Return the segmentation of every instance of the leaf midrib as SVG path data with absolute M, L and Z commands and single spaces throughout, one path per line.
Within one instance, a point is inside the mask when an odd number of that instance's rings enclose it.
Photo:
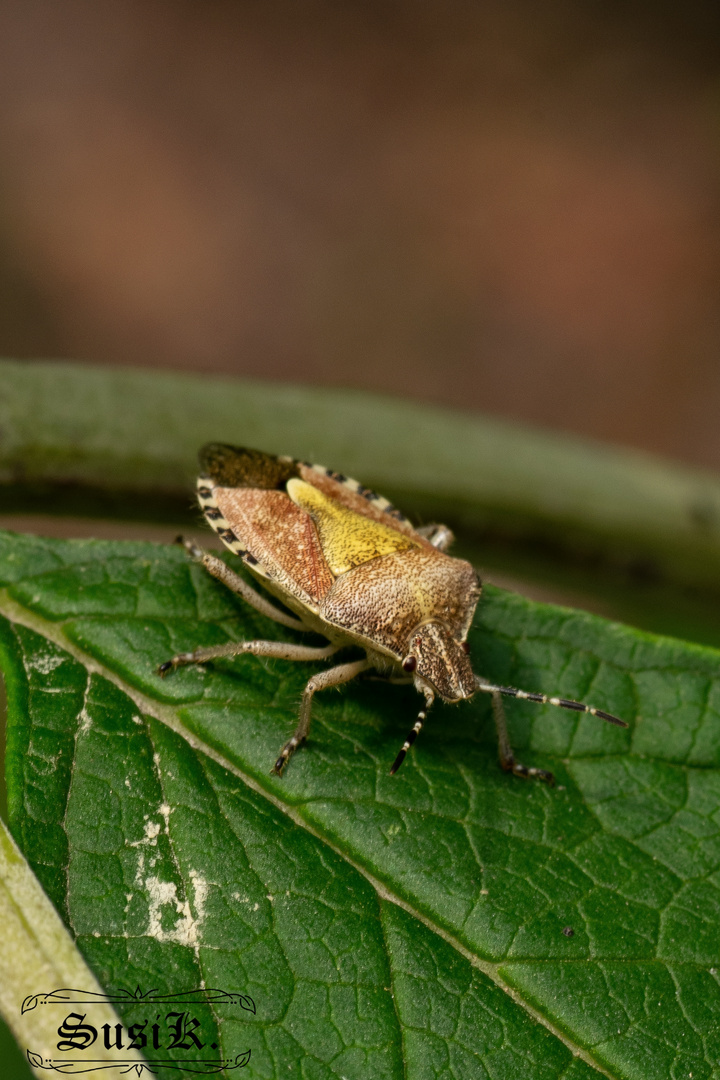
M 96 674 L 108 680 L 131 699 L 140 711 L 152 717 L 172 730 L 197 752 L 204 755 L 232 774 L 251 790 L 266 800 L 306 832 L 323 844 L 361 875 L 373 888 L 380 899 L 398 906 L 443 940 L 474 967 L 487 976 L 535 1021 L 541 1024 L 573 1054 L 598 1072 L 612 1080 L 621 1080 L 611 1073 L 585 1049 L 571 1039 L 502 978 L 499 966 L 478 956 L 446 930 L 389 889 L 383 882 L 320 831 L 316 830 L 296 809 L 265 789 L 251 776 L 187 729 L 178 717 L 176 708 L 158 702 L 124 681 L 119 675 L 80 648 L 64 634 L 61 623 L 43 618 L 12 599 L 6 588 L 0 591 L 0 614 L 10 621 L 37 633 L 67 652 L 91 674 Z

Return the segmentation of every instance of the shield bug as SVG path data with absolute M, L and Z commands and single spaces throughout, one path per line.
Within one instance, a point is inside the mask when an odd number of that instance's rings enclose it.
M 281 749 L 272 771 L 280 775 L 292 754 L 308 736 L 313 695 L 320 690 L 338 686 L 367 671 L 415 685 L 425 704 L 389 772 L 396 773 L 421 729 L 436 695 L 449 703 L 471 698 L 477 691 L 491 694 L 502 768 L 520 777 L 536 777 L 553 784 L 552 773 L 516 762 L 507 735 L 502 699 L 503 695 L 591 714 L 619 726 L 628 726 L 613 715 L 573 700 L 496 685 L 474 673 L 468 653 L 467 637 L 482 587 L 470 563 L 445 554 L 453 538 L 449 529 L 439 524 L 416 528 L 385 499 L 346 476 L 316 465 L 223 444 L 210 444 L 201 449 L 197 495 L 207 521 L 255 579 L 288 610 L 281 610 L 214 555 L 185 542 L 188 550 L 212 574 L 261 613 L 290 628 L 322 634 L 329 643 L 323 647 L 268 641 L 236 642 L 177 655 L 157 668 L 161 676 L 180 666 L 243 653 L 301 661 L 325 660 L 349 645 L 361 648 L 366 656 L 319 671 L 310 678 L 303 693 L 296 731 Z

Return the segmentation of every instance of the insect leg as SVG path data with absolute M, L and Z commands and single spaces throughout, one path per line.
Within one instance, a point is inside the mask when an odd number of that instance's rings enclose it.
M 182 543 L 185 548 L 195 561 L 202 563 L 211 575 L 215 577 L 263 615 L 277 622 L 290 628 L 307 632 L 307 627 L 298 619 L 281 611 L 259 594 L 220 559 L 216 556 L 199 548 L 193 541 L 178 537 L 178 542 Z
M 297 728 L 289 741 L 283 747 L 270 773 L 280 776 L 288 760 L 301 743 L 306 739 L 309 732 L 310 724 L 312 699 L 315 692 L 340 685 L 351 680 L 371 666 L 367 659 L 340 665 L 313 675 L 304 689 Z
M 289 660 L 308 661 L 325 659 L 337 652 L 342 646 L 333 644 L 323 647 L 312 647 L 291 643 L 256 640 L 241 642 L 230 642 L 223 645 L 200 648 L 190 652 L 178 654 L 158 667 L 156 672 L 161 676 L 178 667 L 224 657 L 229 657 L 246 653 L 253 655 Z
M 451 530 L 447 526 L 440 524 L 432 524 L 419 527 L 415 531 L 425 538 L 436 548 L 441 551 L 447 551 L 454 541 L 455 537 Z
M 508 738 L 504 710 L 502 703 L 502 695 L 544 704 L 548 704 L 578 712 L 583 712 L 600 718 L 621 727 L 627 727 L 626 722 L 604 711 L 570 699 L 559 698 L 491 684 L 476 676 L 476 689 L 492 694 L 493 710 L 498 738 L 498 746 L 501 765 L 505 770 L 522 777 L 537 777 L 551 784 L 555 783 L 553 774 L 544 770 L 529 768 L 516 762 Z
M 390 775 L 394 775 L 398 770 L 402 764 L 407 754 L 417 737 L 427 717 L 427 712 L 431 706 L 434 700 L 434 693 L 427 687 L 423 690 L 426 700 L 425 709 L 419 712 L 416 722 L 396 758 L 390 770 Z
M 498 741 L 498 750 L 501 767 L 516 776 L 527 778 L 538 778 L 553 786 L 556 781 L 552 772 L 541 769 L 528 767 L 516 761 L 508 737 L 505 714 L 502 699 L 500 692 L 492 689 L 492 705 Z

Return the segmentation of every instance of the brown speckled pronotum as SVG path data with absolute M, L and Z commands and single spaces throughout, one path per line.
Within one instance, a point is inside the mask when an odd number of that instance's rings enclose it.
M 605 712 L 571 700 L 495 685 L 473 673 L 466 639 L 482 589 L 471 564 L 445 554 L 453 538 L 447 526 L 431 525 L 416 529 L 390 502 L 352 479 L 324 467 L 223 444 L 209 444 L 201 450 L 197 494 L 206 519 L 230 550 L 241 557 L 249 572 L 293 614 L 279 609 L 215 556 L 187 543 L 186 548 L 208 571 L 263 614 L 290 628 L 322 634 L 330 643 L 323 648 L 271 641 L 236 642 L 177 655 L 159 666 L 162 675 L 179 666 L 243 653 L 302 661 L 325 659 L 351 645 L 364 651 L 364 658 L 347 661 L 313 675 L 304 689 L 297 728 L 281 750 L 272 770 L 278 774 L 309 733 L 312 697 L 316 691 L 342 684 L 371 669 L 385 678 L 412 683 L 423 696 L 425 704 L 389 772 L 395 774 L 420 731 L 436 695 L 451 703 L 472 697 L 478 690 L 492 695 L 501 766 L 519 777 L 534 776 L 553 784 L 552 773 L 517 763 L 510 747 L 501 699 L 504 695 L 588 713 L 624 727 L 624 722 Z

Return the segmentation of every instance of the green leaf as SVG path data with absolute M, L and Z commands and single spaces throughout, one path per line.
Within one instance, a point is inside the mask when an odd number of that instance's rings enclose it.
M 249 995 L 257 1012 L 217 1005 L 202 1016 L 203 1028 L 228 1058 L 252 1050 L 245 1075 L 264 1077 L 589 1079 L 599 1075 L 638 1080 L 720 1077 L 720 654 L 488 588 L 469 639 L 476 670 L 493 680 L 591 701 L 631 722 L 625 731 L 573 713 L 513 701 L 508 707 L 513 744 L 524 762 L 554 769 L 556 789 L 507 777 L 497 764 L 487 699 L 437 708 L 400 774 L 387 771 L 417 712 L 415 691 L 368 680 L 316 698 L 311 738 L 280 780 L 268 770 L 292 729 L 301 688 L 316 666 L 242 657 L 158 678 L 155 666 L 176 651 L 233 638 L 293 638 L 294 634 L 252 612 L 176 548 L 139 544 L 46 541 L 4 534 L 0 554 L 0 644 L 8 691 L 8 799 L 12 831 L 102 985 L 179 990 L 203 984 Z
M 53 988 L 78 987 L 97 994 L 103 993 L 30 868 L 8 833 L 4 824 L 0 821 L 0 923 L 3 929 L 3 948 L 0 957 L 0 1010 L 31 1063 L 38 1063 L 38 1075 L 42 1076 L 43 1062 L 57 1058 L 58 1018 L 51 1009 L 44 1009 L 37 997 Z M 3 1076 L 31 1076 L 27 1065 L 15 1046 L 7 1045 L 3 1037 Z M 94 1006 L 94 1018 L 97 1023 L 115 1025 L 119 1019 L 108 1003 Z M 105 1075 L 114 1058 L 100 1046 L 93 1051 Z M 126 1056 L 137 1061 L 142 1060 L 137 1052 L 131 1052 Z

